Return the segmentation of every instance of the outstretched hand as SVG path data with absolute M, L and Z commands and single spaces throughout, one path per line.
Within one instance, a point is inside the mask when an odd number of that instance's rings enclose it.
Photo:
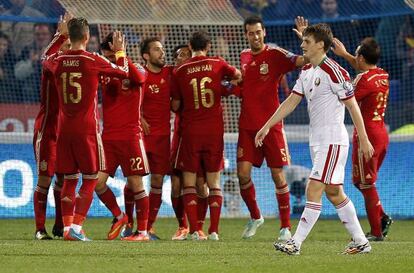
M 64 17 L 60 16 L 60 19 L 58 23 L 58 32 L 62 35 L 68 35 L 68 28 L 67 23 L 73 18 L 74 18 L 73 14 L 72 14 L 69 12 L 65 12 Z
M 301 16 L 297 16 L 295 19 L 295 22 L 296 28 L 291 29 L 295 32 L 299 39 L 302 39 L 303 33 L 303 32 L 307 26 L 308 28 L 309 23 L 308 20 Z
M 339 39 L 335 38 L 334 37 L 331 49 L 334 53 L 335 54 L 341 57 L 345 56 L 348 53 L 344 45 Z
M 126 46 L 125 45 L 125 36 L 119 31 L 115 31 L 113 35 L 113 39 L 112 43 L 109 43 L 109 45 L 112 51 L 116 52 L 119 51 L 125 51 Z

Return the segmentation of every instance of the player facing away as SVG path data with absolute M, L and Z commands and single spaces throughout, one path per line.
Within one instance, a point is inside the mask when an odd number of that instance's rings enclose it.
M 128 65 L 124 49 L 125 43 L 123 35 L 119 32 L 114 32 L 113 44 L 118 66 L 111 63 L 106 59 L 94 53 L 87 52 L 86 48 L 89 38 L 89 26 L 87 20 L 83 18 L 73 18 L 68 23 L 68 29 L 71 46 L 69 50 L 46 61 L 48 69 L 54 74 L 59 97 L 59 106 L 60 110 L 57 146 L 57 172 L 64 174 L 64 185 L 62 189 L 61 200 L 64 229 L 64 240 L 72 240 L 85 241 L 89 240 L 83 231 L 82 226 L 93 199 L 93 194 L 97 181 L 99 170 L 105 169 L 105 162 L 101 138 L 99 132 L 97 98 L 98 83 L 101 75 L 107 75 L 122 78 L 128 77 Z M 75 193 L 80 173 L 82 173 L 82 184 L 75 198 Z
M 305 57 L 309 59 L 310 63 L 304 66 L 290 96 L 286 99 L 258 133 L 255 140 L 257 146 L 261 146 L 271 127 L 292 112 L 305 95 L 307 102 L 310 121 L 309 136 L 310 151 L 313 165 L 306 190 L 307 201 L 296 231 L 292 238 L 285 242 L 277 242 L 273 245 L 278 250 L 291 255 L 299 255 L 302 243 L 310 232 L 320 215 L 322 206 L 321 199 L 324 191 L 329 200 L 336 208 L 339 217 L 353 239 L 346 248 L 344 254 L 370 253 L 371 247 L 361 228 L 353 203 L 346 195 L 343 189 L 344 174 L 349 145 L 348 135 L 344 123 L 345 105 L 350 114 L 358 133 L 360 148 L 366 160 L 370 159 L 374 151 L 366 133 L 360 110 L 354 97 L 352 84 L 347 71 L 325 55 L 331 46 L 333 37 L 330 28 L 327 24 L 316 24 L 306 28 L 303 33 L 303 41 L 301 45 Z
M 190 231 L 189 237 L 194 240 L 199 240 L 198 225 L 197 196 L 196 185 L 197 173 L 202 165 L 206 173 L 206 178 L 209 191 L 208 201 L 210 210 L 210 226 L 208 231 L 210 240 L 219 240 L 218 229 L 222 203 L 222 197 L 220 181 L 220 172 L 223 167 L 223 159 L 224 143 L 223 139 L 224 129 L 221 102 L 222 91 L 221 82 L 224 78 L 239 79 L 241 75 L 240 71 L 231 66 L 219 57 L 207 57 L 211 44 L 210 36 L 205 31 L 197 31 L 190 37 L 190 48 L 192 52 L 192 58 L 173 70 L 172 91 L 173 96 L 172 107 L 173 111 L 177 111 L 181 107 L 181 134 L 175 167 L 183 172 L 184 185 L 183 196 L 185 211 L 189 219 Z
M 280 229 L 279 240 L 286 240 L 290 238 L 290 202 L 289 189 L 283 173 L 283 166 L 289 165 L 290 157 L 282 122 L 277 123 L 271 128 L 269 136 L 261 147 L 255 147 L 254 138 L 258 131 L 279 106 L 279 100 L 277 91 L 279 82 L 283 75 L 304 65 L 304 58 L 293 54 L 279 47 L 272 47 L 265 44 L 264 40 L 266 33 L 262 19 L 255 16 L 247 18 L 244 23 L 245 36 L 248 41 L 250 49 L 243 50 L 240 57 L 241 69 L 243 74 L 241 111 L 239 119 L 239 132 L 237 156 L 237 170 L 241 195 L 250 213 L 250 219 L 242 235 L 244 239 L 250 238 L 255 235 L 257 228 L 263 224 L 264 220 L 260 212 L 256 199 L 255 187 L 251 177 L 252 166 L 260 167 L 265 158 L 270 170 L 275 186 L 281 224 Z
M 179 144 L 179 140 L 181 135 L 180 122 L 180 110 L 175 113 L 174 124 L 174 128 L 171 146 L 171 162 L 172 166 L 171 181 L 171 196 L 172 204 L 179 226 L 172 238 L 172 240 L 186 240 L 189 231 L 187 220 L 184 210 L 184 205 L 182 196 L 183 182 L 182 172 L 174 167 Z M 199 170 L 197 174 L 196 190 L 197 192 L 197 202 L 198 232 L 200 240 L 206 240 L 207 238 L 203 230 L 203 226 L 205 221 L 206 215 L 208 208 L 208 188 L 205 179 L 205 174 L 204 170 Z M 179 66 L 191 57 L 191 51 L 188 44 L 177 45 L 173 50 L 173 58 L 175 67 Z
M 127 187 L 133 192 L 133 196 L 135 203 L 137 219 L 137 232 L 132 236 L 124 238 L 125 240 L 136 241 L 143 241 L 148 240 L 147 232 L 148 210 L 148 197 L 145 191 L 142 178 L 149 173 L 149 168 L 144 146 L 142 131 L 140 124 L 141 106 L 143 95 L 143 87 L 146 77 L 146 71 L 141 65 L 132 63 L 128 58 L 129 72 L 129 79 L 123 79 L 102 75 L 101 77 L 103 116 L 103 128 L 102 137 L 106 163 L 106 168 L 98 173 L 98 181 L 95 190 L 99 198 L 111 212 L 114 217 L 112 226 L 107 236 L 108 240 L 112 240 L 117 238 L 122 229 L 128 222 L 128 217 L 120 210 L 115 197 L 112 191 L 106 184 L 109 176 L 113 177 L 119 165 L 125 177 L 127 177 Z M 100 45 L 102 54 L 113 63 L 116 63 L 115 53 L 110 46 L 113 39 L 113 33 L 110 33 Z
M 144 140 L 151 173 L 151 187 L 149 195 L 149 208 L 148 229 L 151 239 L 159 239 L 154 233 L 153 226 L 162 202 L 162 188 L 165 175 L 170 174 L 170 135 L 171 131 L 170 124 L 170 103 L 171 99 L 170 86 L 170 81 L 173 66 L 167 66 L 165 60 L 165 53 L 164 48 L 160 40 L 155 37 L 151 37 L 144 40 L 140 45 L 141 55 L 145 62 L 145 68 L 148 74 L 144 91 L 142 124 L 144 132 Z
M 363 160 L 362 154 L 359 144 L 357 131 L 354 129 L 352 158 L 353 178 L 354 186 L 360 190 L 365 200 L 365 206 L 371 229 L 366 238 L 371 241 L 383 241 L 388 233 L 392 220 L 384 211 L 376 188 L 376 184 L 378 172 L 385 157 L 389 141 L 384 119 L 385 112 L 389 91 L 389 76 L 387 72 L 376 65 L 380 57 L 380 48 L 376 41 L 372 38 L 365 38 L 357 48 L 354 56 L 348 52 L 342 42 L 337 39 L 333 39 L 333 52 L 339 56 L 344 58 L 358 71 L 362 71 L 357 76 L 354 82 L 355 90 L 355 97 L 360 107 L 368 137 L 375 150 L 373 157 L 367 162 Z
M 37 166 L 38 180 L 34 193 L 33 200 L 36 228 L 35 239 L 40 240 L 49 240 L 53 238 L 47 234 L 45 226 L 47 202 L 47 197 L 52 178 L 55 174 L 56 150 L 56 145 L 59 109 L 58 104 L 58 95 L 54 81 L 53 75 L 46 69 L 42 71 L 40 110 L 35 120 L 34 131 L 33 144 Z M 56 53 L 64 47 L 68 40 L 67 22 L 73 17 L 67 12 L 64 17 L 59 21 L 58 30 L 53 39 L 46 49 L 42 57 L 43 60 Z M 52 230 L 53 236 L 59 237 L 63 237 L 63 226 L 60 201 L 61 189 L 63 185 L 63 175 L 56 174 L 57 179 L 54 184 L 53 191 L 55 202 L 55 223 Z

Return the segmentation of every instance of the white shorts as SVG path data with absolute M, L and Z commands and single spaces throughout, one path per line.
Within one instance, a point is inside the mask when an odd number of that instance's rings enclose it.
M 309 178 L 326 184 L 342 185 L 344 181 L 345 167 L 347 159 L 349 146 L 333 144 L 331 145 L 325 145 L 311 146 L 310 150 L 313 166 L 311 173 Z

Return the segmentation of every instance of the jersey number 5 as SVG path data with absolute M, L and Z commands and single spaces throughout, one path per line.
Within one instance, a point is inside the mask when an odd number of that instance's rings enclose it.
M 75 80 L 80 78 L 82 77 L 82 73 L 74 72 L 70 72 L 70 73 L 65 72 L 60 75 L 60 77 L 62 80 L 63 98 L 64 104 L 72 103 L 76 104 L 80 102 L 81 101 L 82 91 L 81 85 L 77 82 Z M 76 96 L 73 94 L 69 94 L 69 100 L 68 102 L 67 85 L 68 77 L 69 79 L 69 86 L 76 88 Z M 68 76 L 69 73 L 69 77 Z
M 201 101 L 201 105 L 205 108 L 211 108 L 214 104 L 214 93 L 212 89 L 207 89 L 205 86 L 206 83 L 211 83 L 212 79 L 208 77 L 203 77 L 198 84 L 197 78 L 193 78 L 190 82 L 189 84 L 192 85 L 194 98 L 194 103 L 195 109 L 199 109 L 200 107 L 200 103 L 199 94 L 200 92 Z M 207 100 L 207 95 L 209 96 L 209 100 Z

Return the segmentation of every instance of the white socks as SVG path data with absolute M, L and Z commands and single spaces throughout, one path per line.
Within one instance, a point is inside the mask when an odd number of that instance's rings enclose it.
M 293 238 L 299 248 L 310 232 L 318 219 L 321 212 L 321 207 L 322 205 L 318 203 L 307 201 L 309 202 L 306 202 L 305 208 L 301 216 L 298 226 L 294 235 Z
M 367 242 L 367 240 L 364 234 L 361 226 L 357 217 L 356 212 L 354 205 L 351 200 L 347 197 L 346 199 L 339 204 L 335 206 L 339 217 L 342 222 L 349 233 L 357 244 L 362 244 Z

